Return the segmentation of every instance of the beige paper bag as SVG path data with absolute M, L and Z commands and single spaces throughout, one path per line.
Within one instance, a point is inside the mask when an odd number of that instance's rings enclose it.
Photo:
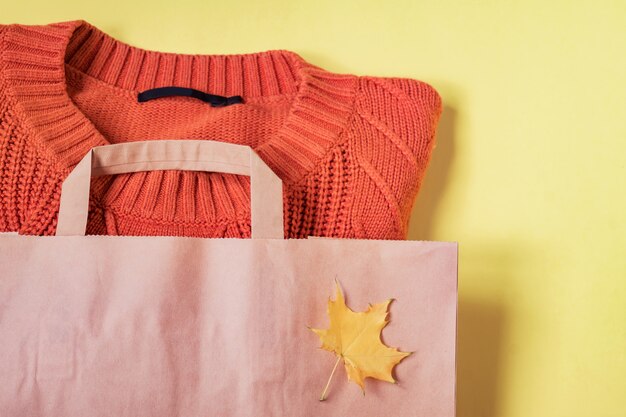
M 282 182 L 248 146 L 185 139 L 126 143 L 93 148 L 64 182 L 56 236 L 0 236 L 0 416 L 7 417 L 61 416 L 65 417 L 214 416 L 292 416 L 453 417 L 455 412 L 455 346 L 457 299 L 457 244 L 442 242 L 333 239 L 283 239 Z M 200 170 L 251 175 L 252 239 L 209 239 L 173 237 L 85 236 L 90 176 L 158 169 Z M 318 401 L 337 357 L 320 347 L 320 339 L 306 327 L 327 328 L 327 300 L 335 297 L 335 278 L 340 282 L 348 306 L 356 311 L 366 311 L 368 304 L 395 298 L 389 309 L 390 323 L 381 331 L 384 344 L 414 353 L 394 367 L 395 384 L 367 377 L 364 396 L 340 366 L 330 385 L 326 401 Z

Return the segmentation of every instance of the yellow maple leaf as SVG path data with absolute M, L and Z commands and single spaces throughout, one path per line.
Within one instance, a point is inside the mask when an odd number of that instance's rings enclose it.
M 331 380 L 340 361 L 343 360 L 348 378 L 360 386 L 364 395 L 364 379 L 370 377 L 394 383 L 396 382 L 392 375 L 393 367 L 412 352 L 402 352 L 397 349 L 386 346 L 380 339 L 380 333 L 389 321 L 387 317 L 387 310 L 392 298 L 374 305 L 370 304 L 367 310 L 363 312 L 355 312 L 346 305 L 344 296 L 338 282 L 336 282 L 337 293 L 336 300 L 329 300 L 327 310 L 330 321 L 329 329 L 317 329 L 306 326 L 318 335 L 322 343 L 321 348 L 337 354 L 337 360 L 324 390 L 319 401 L 324 401 Z

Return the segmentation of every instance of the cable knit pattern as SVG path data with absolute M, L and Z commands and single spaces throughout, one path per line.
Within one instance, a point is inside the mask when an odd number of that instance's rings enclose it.
M 250 145 L 284 181 L 285 234 L 290 238 L 313 236 L 383 239 L 406 239 L 408 220 L 432 152 L 437 124 L 442 110 L 441 98 L 432 86 L 414 79 L 361 76 L 329 72 L 308 62 L 294 52 L 282 50 L 226 55 L 179 54 L 143 49 L 121 42 L 83 19 L 42 25 L 0 24 L 0 231 L 16 231 L 21 234 L 54 235 L 62 181 L 91 147 L 126 141 L 158 139 L 203 139 Z M 230 174 L 170 171 L 154 171 L 93 178 L 87 234 L 196 236 L 201 237 L 250 237 L 249 178 Z M 215 94 L 244 96 L 244 103 L 216 109 L 190 97 L 170 97 L 143 103 L 137 101 L 138 91 L 169 85 L 189 87 Z

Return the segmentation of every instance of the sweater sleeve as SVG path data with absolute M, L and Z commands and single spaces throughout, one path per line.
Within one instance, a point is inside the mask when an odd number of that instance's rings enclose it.
M 442 112 L 442 99 L 434 87 L 425 82 L 409 78 L 361 76 L 359 92 L 355 103 L 356 121 L 361 131 L 366 132 L 352 145 L 357 160 L 358 172 L 366 189 L 358 190 L 355 196 L 355 211 L 353 218 L 359 219 L 362 235 L 375 237 L 376 231 L 386 227 L 385 239 L 406 239 L 408 234 L 408 224 L 412 209 L 430 160 L 434 146 L 438 123 Z
M 7 90 L 3 75 L 3 68 L 4 62 L 0 61 L 0 232 L 14 232 L 18 230 L 19 224 L 15 211 L 15 202 L 14 187 L 11 186 L 10 173 L 10 161 L 14 146 L 15 140 L 12 133 L 13 129 L 10 119 L 9 102 L 7 94 Z M 0 24 L 0 51 L 3 51 L 3 41 L 6 25 Z
M 53 234 L 60 185 L 60 177 L 49 158 L 42 158 L 22 123 L 14 104 L 5 75 L 5 64 L 2 53 L 4 49 L 3 38 L 7 25 L 0 25 L 0 232 L 17 232 L 21 234 Z

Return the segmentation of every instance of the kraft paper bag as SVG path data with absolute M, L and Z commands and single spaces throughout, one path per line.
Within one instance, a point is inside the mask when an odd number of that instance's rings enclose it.
M 65 417 L 212 416 L 292 416 L 453 417 L 455 413 L 455 348 L 457 301 L 457 244 L 452 242 L 400 241 L 321 238 L 309 239 L 283 239 L 282 182 L 249 147 L 218 142 L 189 140 L 161 140 L 124 143 L 93 148 L 64 181 L 56 237 L 0 235 L 0 415 L 4 417 L 61 416 Z M 90 176 L 162 169 L 180 169 L 249 175 L 251 179 L 252 239 L 208 239 L 176 237 L 85 236 Z M 318 400 L 338 357 L 320 347 L 320 338 L 307 327 L 328 328 L 327 301 L 335 298 L 337 281 L 343 290 L 348 308 L 364 312 L 369 305 L 393 298 L 388 310 L 390 320 L 380 335 L 384 344 L 412 353 L 393 368 L 396 384 L 367 377 L 364 390 L 347 378 L 343 363 L 338 367 L 323 402 Z

